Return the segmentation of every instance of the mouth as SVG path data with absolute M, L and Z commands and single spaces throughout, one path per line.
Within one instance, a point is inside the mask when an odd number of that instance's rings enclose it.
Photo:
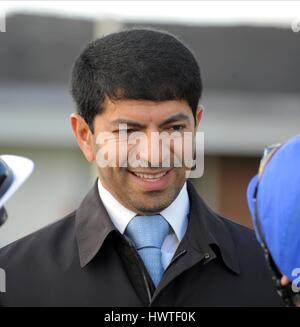
M 151 172 L 151 173 L 140 172 L 128 171 L 138 177 L 150 182 L 154 182 L 159 180 L 169 172 L 169 170 L 167 170 L 167 171 L 155 173 Z
M 132 171 L 128 170 L 128 171 L 133 178 L 135 183 L 139 185 L 141 187 L 146 190 L 158 190 L 166 187 L 167 186 L 171 176 L 172 170 L 172 169 L 167 170 L 158 172 L 142 172 Z

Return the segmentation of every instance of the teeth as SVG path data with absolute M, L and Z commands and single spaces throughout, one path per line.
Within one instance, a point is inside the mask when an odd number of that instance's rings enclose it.
M 137 176 L 141 178 L 146 179 L 152 181 L 156 181 L 160 179 L 160 178 L 166 174 L 166 172 L 158 174 L 145 174 L 133 173 Z

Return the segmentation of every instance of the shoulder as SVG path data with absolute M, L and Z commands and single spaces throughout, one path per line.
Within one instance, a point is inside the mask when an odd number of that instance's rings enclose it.
M 234 241 L 246 243 L 251 242 L 249 243 L 255 242 L 255 244 L 258 243 L 256 239 L 254 230 L 250 228 L 240 224 L 226 217 L 219 215 L 217 215 L 218 217 L 222 222 L 226 228 L 230 233 Z
M 254 230 L 234 222 L 227 218 L 220 216 L 218 218 L 222 221 L 230 235 L 234 244 L 236 253 L 238 254 L 240 265 L 242 272 L 256 275 L 259 271 L 262 279 L 264 277 L 271 281 L 271 273 L 267 265 L 262 248 L 259 242 L 257 241 Z
M 263 251 L 260 244 L 256 238 L 256 236 L 254 230 L 248 227 L 242 225 L 222 216 L 219 216 L 226 228 L 229 232 L 234 243 L 237 249 L 238 250 L 242 251 L 247 251 L 248 254 L 252 254 L 251 253 L 260 255 L 259 256 L 259 257 L 263 257 Z
M 252 254 L 254 255 L 253 260 L 257 258 L 259 262 L 262 257 L 264 263 L 264 258 L 262 249 L 257 239 L 256 238 L 254 230 L 250 228 L 240 224 L 226 217 L 226 218 L 218 214 L 218 218 L 222 222 L 226 229 L 229 233 L 237 251 L 250 255 Z

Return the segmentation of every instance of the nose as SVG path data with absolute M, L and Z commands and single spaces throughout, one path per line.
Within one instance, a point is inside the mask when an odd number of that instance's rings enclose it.
M 170 147 L 167 142 L 164 141 L 163 136 L 156 128 L 150 128 L 145 134 L 145 136 L 139 144 L 138 147 L 138 152 L 139 158 L 141 162 L 147 162 L 149 167 L 170 167 Z

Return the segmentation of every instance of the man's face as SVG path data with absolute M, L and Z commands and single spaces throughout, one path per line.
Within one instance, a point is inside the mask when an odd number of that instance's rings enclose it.
M 163 132 L 168 135 L 176 131 L 178 138 L 183 138 L 184 132 L 194 136 L 196 129 L 193 113 L 186 101 L 166 101 L 158 102 L 139 100 L 121 100 L 113 102 L 107 99 L 104 111 L 96 116 L 94 120 L 93 150 L 97 165 L 98 175 L 103 186 L 114 195 L 117 200 L 129 209 L 139 214 L 149 215 L 159 212 L 168 206 L 177 196 L 186 180 L 186 172 L 187 168 L 183 165 L 174 167 L 174 153 L 176 157 L 175 141 L 164 145 L 160 142 L 154 146 L 151 135 L 159 135 Z M 117 167 L 100 167 L 97 159 L 97 154 L 103 147 L 104 143 L 99 142 L 99 135 L 109 132 L 112 136 L 105 146 L 115 148 Z M 134 152 L 134 158 L 139 158 L 140 166 L 133 165 L 126 159 L 127 167 L 120 167 L 120 162 L 124 162 L 124 153 L 127 159 Z M 137 135 L 136 131 L 144 136 L 140 141 L 130 142 L 130 137 Z M 170 165 L 166 167 L 163 161 L 166 155 L 170 155 Z M 118 149 L 123 149 L 123 154 L 119 153 Z M 123 134 L 126 125 L 126 134 Z M 131 141 L 137 139 L 133 137 Z

